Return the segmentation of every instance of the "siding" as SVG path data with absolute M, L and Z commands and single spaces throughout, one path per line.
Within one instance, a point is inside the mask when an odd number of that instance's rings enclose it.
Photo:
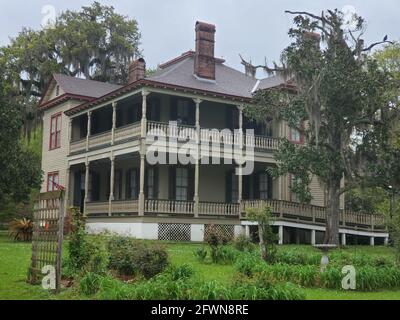
M 67 159 L 69 147 L 68 135 L 69 125 L 69 119 L 63 112 L 79 104 L 76 102 L 68 101 L 58 106 L 45 111 L 43 118 L 43 136 L 42 159 L 43 180 L 42 185 L 41 192 L 47 192 L 47 175 L 51 172 L 59 172 L 59 184 L 65 186 L 66 184 L 66 172 L 68 165 Z M 49 150 L 50 134 L 50 128 L 51 116 L 61 112 L 62 112 L 61 129 L 61 147 L 53 150 Z

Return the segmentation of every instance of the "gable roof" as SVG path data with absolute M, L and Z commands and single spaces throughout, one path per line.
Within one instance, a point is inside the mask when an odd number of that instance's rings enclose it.
M 83 79 L 60 74 L 54 74 L 42 98 L 39 103 L 39 108 L 46 109 L 65 101 L 72 99 L 83 101 L 89 101 L 105 95 L 113 91 L 118 90 L 121 86 L 103 82 Z M 45 99 L 57 84 L 62 90 L 63 94 L 53 99 L 47 100 Z
M 61 74 L 55 74 L 54 78 L 58 85 L 62 88 L 65 93 L 96 98 L 98 98 L 106 94 L 116 90 L 123 86 L 103 82 L 84 79 L 69 76 Z

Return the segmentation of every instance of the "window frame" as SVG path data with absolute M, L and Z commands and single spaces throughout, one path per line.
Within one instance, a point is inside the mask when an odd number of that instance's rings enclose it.
M 58 190 L 55 184 L 59 185 L 60 181 L 59 171 L 54 171 L 56 172 L 49 172 L 47 175 L 47 189 L 46 187 L 47 192 L 53 192 Z M 57 180 L 55 180 L 55 177 L 57 177 Z M 50 180 L 51 182 L 51 187 L 50 184 Z M 50 179 L 51 177 L 51 181 Z
M 189 169 L 185 167 L 178 167 L 177 169 L 176 167 L 175 182 L 175 197 L 176 201 L 188 201 L 189 195 L 189 187 L 190 189 L 189 182 Z M 182 183 L 184 182 L 184 178 L 185 176 L 179 177 L 179 172 L 186 172 L 186 179 L 186 183 Z
M 49 151 L 61 148 L 61 141 L 62 121 L 62 111 L 51 116 L 50 121 L 50 128 L 49 147 Z M 54 127 L 54 131 L 53 133 L 53 129 Z M 54 135 L 54 139 L 53 141 L 53 137 Z

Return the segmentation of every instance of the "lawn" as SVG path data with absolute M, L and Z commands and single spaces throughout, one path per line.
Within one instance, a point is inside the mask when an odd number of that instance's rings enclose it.
M 26 283 L 26 275 L 30 260 L 31 248 L 30 244 L 20 243 L 16 243 L 9 241 L 5 233 L 0 233 L 0 300 L 7 300 L 11 299 L 24 300 L 61 299 L 86 299 L 73 289 L 65 289 L 60 295 L 55 296 L 42 289 L 40 286 L 32 286 Z M 199 263 L 193 255 L 194 248 L 202 246 L 199 244 L 183 244 L 167 243 L 171 263 L 175 265 L 190 264 L 195 269 L 197 276 L 205 280 L 215 280 L 222 283 L 228 283 L 234 278 L 234 267 L 230 265 L 217 265 L 209 263 Z M 306 294 L 307 299 L 312 300 L 400 300 L 400 291 L 366 292 L 350 292 L 308 288 L 303 290 Z M 391 248 L 377 247 L 350 247 L 343 250 L 349 251 L 354 254 L 363 253 L 385 255 L 393 255 Z M 315 250 L 308 246 L 285 246 L 278 249 L 280 250 L 293 249 L 305 251 Z

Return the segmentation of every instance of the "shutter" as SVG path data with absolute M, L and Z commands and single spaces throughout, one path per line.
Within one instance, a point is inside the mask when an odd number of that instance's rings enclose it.
M 155 199 L 159 199 L 159 169 L 158 167 L 154 167 L 154 197 Z
M 132 171 L 130 168 L 128 171 L 127 169 L 126 175 L 125 192 L 125 199 L 129 199 L 130 200 L 132 199 L 131 194 L 131 179 Z
M 110 170 L 109 170 L 107 171 L 106 172 L 107 176 L 106 181 L 106 196 L 108 200 L 110 193 Z
M 135 184 L 136 182 L 135 191 L 135 199 L 138 199 L 140 191 L 140 170 L 136 168 L 132 170 L 132 175 L 134 171 L 135 173 Z
M 145 171 L 145 175 L 144 180 L 145 178 L 144 185 L 144 190 L 145 198 L 148 199 L 148 169 L 150 168 L 146 168 Z
M 170 102 L 170 120 L 173 121 L 177 121 L 177 107 L 178 101 L 176 97 L 171 97 Z
M 246 200 L 250 200 L 250 177 L 249 175 L 245 175 L 244 177 L 243 175 L 243 199 Z
M 194 197 L 195 179 L 195 168 L 193 167 L 189 167 L 188 170 L 188 197 L 187 201 L 194 201 Z
M 232 171 L 228 171 L 227 173 L 226 171 L 226 178 L 225 176 L 226 186 L 226 202 L 228 203 L 232 203 Z
M 260 178 L 260 174 L 259 172 L 254 175 L 254 199 L 260 199 L 260 191 L 259 186 Z
M 196 122 L 196 106 L 193 100 L 190 104 L 189 102 L 189 125 L 194 126 L 195 126 Z
M 231 107 L 227 106 L 226 109 L 226 122 L 227 128 L 232 130 L 234 129 L 233 118 L 233 109 Z
M 142 106 L 141 108 L 140 104 L 136 103 L 135 105 L 134 103 L 135 115 L 136 115 L 135 122 L 139 122 L 142 118 Z
M 169 199 L 171 200 L 175 200 L 176 198 L 176 168 L 174 167 L 170 167 L 169 174 Z
M 81 182 L 82 172 L 80 171 L 76 172 L 75 171 L 74 178 L 74 199 L 73 203 L 75 207 L 80 207 L 81 201 L 81 188 L 82 180 Z
M 268 172 L 268 199 L 271 200 L 273 199 L 273 181 L 272 177 Z

